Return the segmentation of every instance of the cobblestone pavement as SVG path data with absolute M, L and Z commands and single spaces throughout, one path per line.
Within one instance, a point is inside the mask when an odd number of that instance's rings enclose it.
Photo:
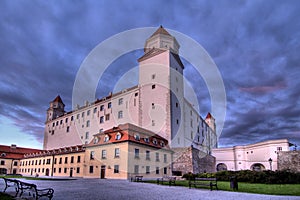
M 113 200 L 117 199 L 144 200 L 159 200 L 163 199 L 180 200 L 187 200 L 191 199 L 195 200 L 199 199 L 204 200 L 243 200 L 241 199 L 250 200 L 300 200 L 300 197 L 290 196 L 283 196 L 265 195 L 242 193 L 237 192 L 217 191 L 215 190 L 211 191 L 207 189 L 190 189 L 185 187 L 163 186 L 154 184 L 130 182 L 126 180 L 96 179 L 76 179 L 78 180 L 56 181 L 28 180 L 23 180 L 23 181 L 37 184 L 39 188 L 45 188 L 50 187 L 54 189 L 54 200 Z M 4 190 L 4 182 L 2 178 L 0 181 L 0 189 Z M 14 195 L 13 188 L 9 188 L 8 192 Z

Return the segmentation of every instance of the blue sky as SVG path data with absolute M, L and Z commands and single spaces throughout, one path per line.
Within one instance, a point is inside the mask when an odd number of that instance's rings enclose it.
M 183 33 L 192 38 L 204 47 L 218 67 L 224 81 L 227 98 L 227 111 L 225 125 L 219 141 L 220 146 L 242 145 L 270 139 L 287 138 L 291 142 L 300 145 L 300 89 L 300 60 L 299 56 L 300 44 L 300 2 L 296 0 L 278 1 L 262 0 L 240 1 L 156 1 L 68 1 L 1 0 L 0 5 L 0 69 L 0 123 L 1 145 L 15 143 L 19 146 L 42 147 L 44 123 L 47 109 L 50 101 L 60 94 L 67 107 L 67 111 L 71 109 L 72 90 L 77 71 L 84 59 L 94 47 L 106 39 L 120 32 L 135 28 L 163 26 Z M 97 98 L 108 94 L 124 73 L 137 65 L 137 59 L 143 52 L 136 51 L 121 58 L 113 63 L 99 83 Z M 186 65 L 185 75 L 193 86 L 199 99 L 202 117 L 210 110 L 210 98 L 203 80 L 193 76 L 193 66 Z

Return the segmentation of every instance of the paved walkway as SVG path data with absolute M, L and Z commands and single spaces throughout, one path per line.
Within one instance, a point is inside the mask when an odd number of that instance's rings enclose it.
M 78 180 L 61 181 L 23 180 L 23 181 L 37 184 L 39 188 L 43 188 L 52 187 L 55 191 L 53 200 L 113 200 L 117 199 L 140 200 L 159 200 L 164 199 L 169 200 L 198 200 L 241 200 L 243 199 L 248 200 L 300 200 L 300 197 L 290 196 L 283 196 L 265 195 L 242 193 L 237 192 L 217 191 L 216 190 L 212 191 L 204 189 L 190 189 L 185 187 L 163 186 L 154 184 L 130 182 L 126 180 L 92 179 L 76 179 Z M 4 182 L 2 178 L 0 181 L 0 189 L 4 190 Z M 13 194 L 13 188 L 9 188 L 9 192 Z

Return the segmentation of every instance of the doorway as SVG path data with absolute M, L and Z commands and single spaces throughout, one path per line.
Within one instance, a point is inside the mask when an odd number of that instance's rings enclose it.
M 47 167 L 45 174 L 45 176 L 49 176 L 49 169 Z
M 102 165 L 101 168 L 100 178 L 103 179 L 105 178 L 105 172 L 106 166 L 104 165 Z
M 73 177 L 73 168 L 70 168 L 70 177 Z

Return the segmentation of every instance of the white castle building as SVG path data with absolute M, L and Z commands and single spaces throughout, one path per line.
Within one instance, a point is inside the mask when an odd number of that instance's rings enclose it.
M 85 144 L 90 143 L 94 135 L 122 124 L 129 123 L 153 132 L 167 140 L 171 148 L 192 147 L 206 154 L 210 154 L 212 149 L 217 147 L 217 140 L 215 120 L 209 112 L 204 120 L 200 115 L 198 111 L 187 100 L 184 95 L 183 73 L 184 67 L 179 55 L 179 50 L 180 46 L 175 38 L 171 35 L 161 26 L 146 40 L 144 50 L 144 55 L 138 59 L 139 65 L 139 83 L 136 87 L 129 88 L 114 94 L 111 93 L 107 96 L 92 103 L 88 103 L 71 111 L 65 111 L 65 106 L 59 95 L 51 102 L 47 112 L 47 117 L 45 125 L 44 140 L 44 148 L 45 150 Z

